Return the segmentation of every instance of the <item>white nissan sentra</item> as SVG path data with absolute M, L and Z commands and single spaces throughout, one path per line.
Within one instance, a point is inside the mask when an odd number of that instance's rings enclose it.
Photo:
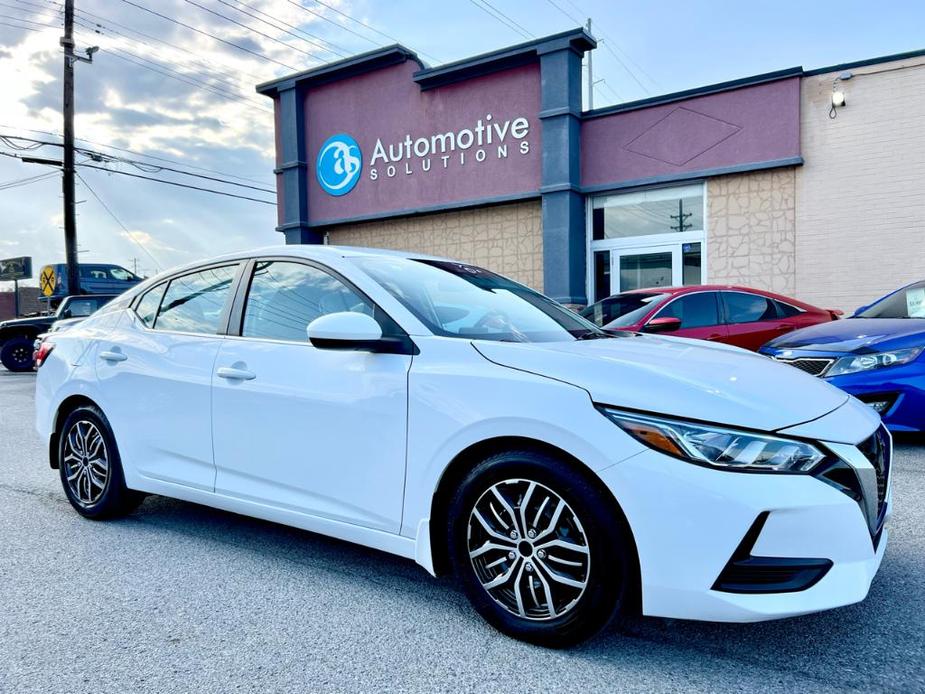
M 891 440 L 874 411 L 818 379 L 760 356 L 703 342 L 635 334 L 607 334 L 560 305 L 504 277 L 471 265 L 423 256 L 328 246 L 286 246 L 227 256 L 162 274 L 136 287 L 71 330 L 50 336 L 38 353 L 37 424 L 72 506 L 89 519 L 128 513 L 147 493 L 164 495 L 303 528 L 413 559 L 432 574 L 455 574 L 476 610 L 495 627 L 515 637 L 550 646 L 566 646 L 596 633 L 620 610 L 667 617 L 739 622 L 788 617 L 854 603 L 865 597 L 885 551 L 890 501 Z

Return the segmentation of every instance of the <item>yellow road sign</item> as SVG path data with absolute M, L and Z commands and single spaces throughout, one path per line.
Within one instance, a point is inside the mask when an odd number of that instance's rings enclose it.
M 56 286 L 56 279 L 53 266 L 44 266 L 40 275 L 40 289 L 45 296 L 50 296 L 54 293 Z

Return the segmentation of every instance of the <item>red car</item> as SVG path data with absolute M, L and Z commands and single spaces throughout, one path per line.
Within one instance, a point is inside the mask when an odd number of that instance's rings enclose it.
M 651 333 L 670 333 L 677 336 L 716 341 L 756 350 L 772 339 L 793 330 L 836 319 L 842 311 L 819 308 L 794 299 L 761 290 L 725 285 L 698 285 L 633 290 L 609 297 L 583 309 L 580 314 L 606 329 L 636 331 Z

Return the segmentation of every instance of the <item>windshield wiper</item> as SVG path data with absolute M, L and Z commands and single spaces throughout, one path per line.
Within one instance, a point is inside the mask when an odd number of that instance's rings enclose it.
M 609 339 L 615 337 L 615 336 L 604 331 L 593 331 L 589 330 L 586 332 L 576 336 L 577 341 L 578 340 Z

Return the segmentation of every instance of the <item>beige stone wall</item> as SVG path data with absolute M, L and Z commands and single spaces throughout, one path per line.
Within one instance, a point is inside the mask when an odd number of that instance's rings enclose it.
M 795 294 L 795 174 L 792 168 L 723 176 L 707 180 L 707 281 L 711 283 L 744 285 L 790 295 Z
M 539 200 L 409 217 L 342 225 L 330 228 L 328 239 L 330 244 L 387 248 L 443 256 L 478 265 L 510 277 L 539 291 L 543 291 L 543 270 L 541 208 Z
M 824 306 L 851 310 L 906 283 L 925 277 L 925 59 L 920 58 L 853 69 L 853 78 L 838 85 L 846 96 L 846 106 L 838 110 L 837 118 L 829 119 L 833 81 L 838 72 L 803 79 L 801 108 L 802 152 L 806 164 L 796 172 L 797 228 L 796 259 L 796 285 L 799 298 Z

